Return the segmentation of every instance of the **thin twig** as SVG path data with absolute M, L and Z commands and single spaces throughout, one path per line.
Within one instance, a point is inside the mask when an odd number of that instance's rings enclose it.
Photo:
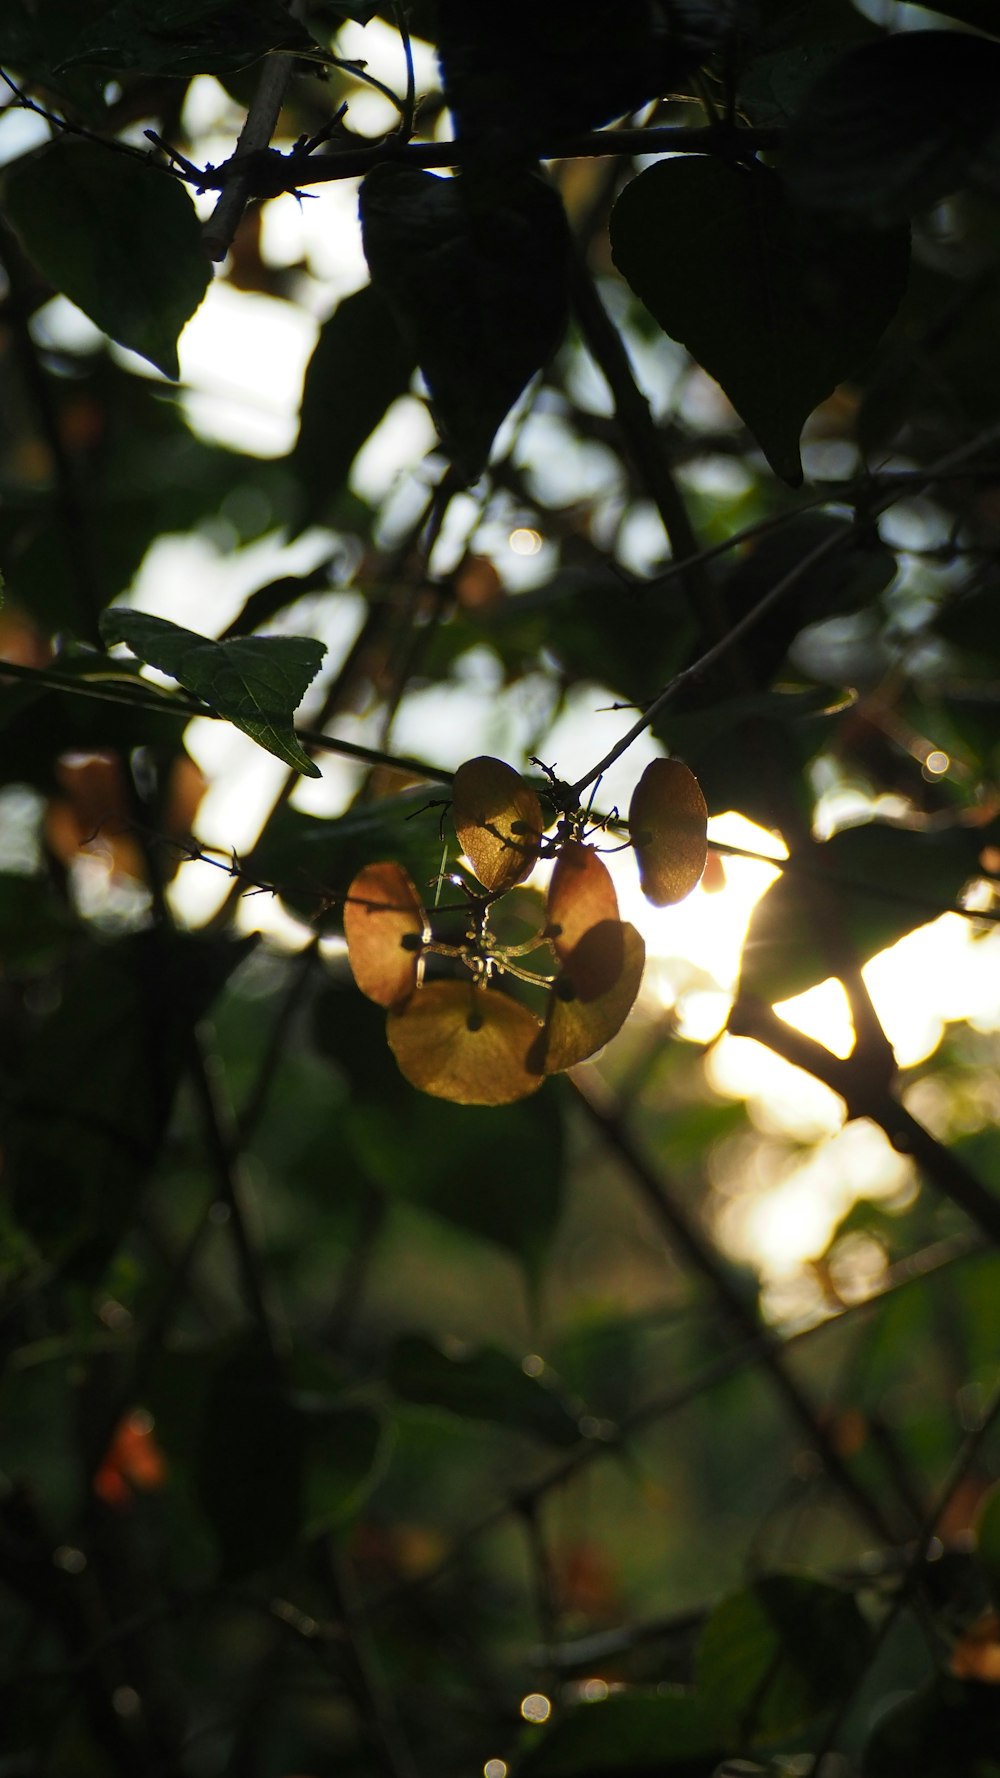
M 346 1560 L 338 1554 L 331 1539 L 324 1539 L 316 1554 L 322 1580 L 344 1632 L 343 1656 L 347 1671 L 346 1680 L 373 1755 L 385 1778 L 417 1778 L 417 1771 L 397 1713 L 392 1695 L 385 1681 L 368 1626 L 354 1599 L 352 1578 Z
M 455 1537 L 446 1552 L 433 1567 L 375 1597 L 366 1608 L 371 1615 L 398 1604 L 402 1596 L 435 1584 L 467 1550 L 533 1501 L 561 1487 L 592 1463 L 608 1455 L 620 1454 L 630 1439 L 682 1411 L 704 1395 L 757 1365 L 776 1339 L 771 1330 L 759 1329 L 754 1336 L 707 1365 L 694 1377 L 663 1392 L 626 1415 L 608 1437 L 583 1439 L 533 1481 L 492 1507 Z M 977 1239 L 964 1234 L 931 1244 L 892 1267 L 879 1289 L 863 1301 L 854 1303 L 781 1338 L 778 1349 L 782 1356 L 813 1343 L 822 1332 L 868 1315 L 889 1297 L 958 1263 L 990 1251 Z
M 265 1111 L 280 1065 L 286 1055 L 290 1027 L 297 1016 L 317 958 L 319 941 L 317 935 L 290 962 L 290 979 L 270 1028 L 266 1045 L 252 1085 L 235 1123 L 236 1138 L 241 1149 L 245 1147 Z
M 668 1187 L 661 1170 L 652 1169 L 607 1093 L 599 1092 L 584 1071 L 577 1071 L 569 1079 L 578 1102 L 602 1138 L 624 1167 L 651 1213 L 685 1263 L 708 1283 L 725 1317 L 742 1341 L 756 1339 L 762 1331 L 759 1323 L 721 1265 L 713 1249 L 681 1206 L 680 1194 Z M 761 1348 L 761 1361 L 776 1391 L 821 1461 L 829 1476 L 863 1522 L 881 1541 L 891 1544 L 895 1539 L 895 1529 L 888 1523 L 877 1500 L 870 1496 L 845 1462 L 784 1361 L 779 1337 L 772 1335 Z
M 240 1271 L 245 1299 L 263 1344 L 273 1358 L 280 1357 L 280 1343 L 275 1332 L 260 1265 L 249 1233 L 243 1204 L 244 1182 L 240 1176 L 237 1159 L 239 1140 L 230 1109 L 223 1098 L 213 1059 L 209 1057 L 202 1033 L 194 1032 L 190 1048 L 190 1073 L 201 1112 L 207 1152 L 214 1172 L 221 1201 L 226 1207 Z
M 34 684 L 43 689 L 55 690 L 175 716 L 185 721 L 198 717 L 222 721 L 229 719 L 186 693 L 158 692 L 149 681 L 113 675 L 107 668 L 86 678 L 51 668 L 39 669 L 0 658 L 0 680 L 10 677 Z M 397 755 L 325 734 L 310 727 L 296 727 L 295 736 L 307 750 L 331 752 L 373 766 L 384 766 L 409 776 L 450 787 L 454 773 L 410 755 Z
M 573 788 L 578 797 L 607 770 L 638 739 L 685 686 L 703 675 L 742 641 L 747 634 L 820 563 L 843 551 L 855 541 L 855 531 L 851 529 L 826 538 L 809 551 L 723 636 L 690 665 L 678 673 L 649 704 L 640 718 Z M 938 476 L 948 473 L 1000 438 L 1000 425 L 993 425 L 941 458 L 925 472 L 921 472 L 923 481 L 931 482 Z M 910 491 L 908 483 L 885 492 L 872 503 L 866 516 L 870 522 Z
M 654 423 L 648 403 L 635 378 L 622 335 L 610 319 L 587 267 L 576 256 L 572 263 L 572 292 L 576 316 L 586 347 L 611 389 L 617 419 L 628 451 L 659 514 L 674 558 L 688 562 L 681 580 L 698 633 L 704 633 L 707 617 L 709 624 L 708 640 L 718 639 L 725 629 L 722 610 L 713 610 L 711 586 L 703 570 L 698 545 L 683 496 L 674 482 L 657 427 Z

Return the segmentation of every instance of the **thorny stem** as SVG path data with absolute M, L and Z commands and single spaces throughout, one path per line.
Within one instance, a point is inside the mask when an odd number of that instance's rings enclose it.
M 276 127 L 290 81 L 293 63 L 290 57 L 271 54 L 265 61 L 254 97 L 236 145 L 234 158 L 251 155 L 267 148 Z M 256 193 L 252 170 L 235 172 L 226 182 L 213 212 L 202 228 L 202 240 L 206 255 L 215 262 L 222 261 L 228 252 L 245 209 Z

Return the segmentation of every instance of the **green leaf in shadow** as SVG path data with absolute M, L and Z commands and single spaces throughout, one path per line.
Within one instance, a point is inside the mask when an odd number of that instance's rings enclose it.
M 303 750 L 295 735 L 291 718 L 321 664 L 326 645 L 314 639 L 301 637 L 241 637 L 219 643 L 163 619 L 135 611 L 114 608 L 103 616 L 101 627 L 106 643 L 124 642 L 139 659 L 176 679 L 187 691 L 202 699 L 214 714 L 233 723 L 266 750 L 306 776 L 320 777 L 320 770 Z

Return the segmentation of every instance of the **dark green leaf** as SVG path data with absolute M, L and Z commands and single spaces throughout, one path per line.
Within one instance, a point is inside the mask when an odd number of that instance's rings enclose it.
M 535 1374 L 528 1374 L 513 1358 L 498 1348 L 486 1347 L 451 1355 L 427 1339 L 414 1335 L 398 1339 L 389 1358 L 386 1374 L 390 1388 L 407 1402 L 441 1408 L 464 1417 L 488 1421 L 531 1434 L 555 1445 L 570 1446 L 580 1442 L 579 1420 L 554 1387 Z
M 1000 90 L 1000 44 L 956 31 L 904 32 L 851 50 L 821 77 L 807 95 L 791 130 L 783 167 L 791 193 L 805 205 L 885 222 L 896 220 L 949 194 L 964 181 L 997 130 L 997 97 Z
M 600 8 L 582 8 L 577 0 L 548 0 L 543 9 L 532 0 L 505 0 L 504 6 L 469 6 L 466 0 L 439 0 L 438 38 L 446 99 L 461 140 L 473 141 L 484 155 L 535 158 L 569 132 L 595 128 L 670 90 L 703 56 L 712 40 L 710 28 L 692 44 L 685 40 L 683 9 L 672 8 L 669 33 L 654 29 L 653 10 L 642 0 L 616 0 L 613 32 Z M 531 41 L 531 55 L 523 53 L 526 41 Z
M 868 354 L 893 315 L 905 288 L 909 253 L 907 231 L 834 230 L 799 216 L 789 204 L 777 175 L 762 167 L 735 167 L 710 158 L 676 157 L 649 167 L 626 187 L 612 213 L 611 234 L 614 262 L 666 332 L 682 343 L 719 383 L 760 444 L 775 471 L 793 485 L 802 480 L 798 437 L 806 417 Z
M 82 654 L 57 656 L 56 667 L 70 681 L 65 692 L 23 681 L 0 688 L 0 783 L 24 782 L 53 793 L 59 784 L 54 767 L 61 755 L 112 752 L 125 754 L 142 745 L 155 746 L 162 754 L 179 749 L 181 734 L 178 718 L 164 698 L 164 713 L 84 695 L 84 687 L 117 686 L 123 690 L 138 682 L 130 663 L 112 661 L 91 649 Z M 80 694 L 74 689 L 73 680 L 79 680 Z
M 43 1020 L 27 1046 L 7 1138 L 7 1173 L 16 1217 L 49 1259 L 72 1262 L 77 1271 L 94 1277 L 116 1247 L 134 1211 L 137 1194 L 158 1155 L 166 1123 L 187 1058 L 191 1032 L 249 946 L 245 943 L 147 932 L 93 947 L 70 974 L 58 1006 Z
M 464 176 L 445 181 L 429 173 L 386 164 L 375 168 L 362 183 L 360 202 L 364 247 L 373 283 L 389 303 L 426 379 L 443 441 L 461 475 L 474 481 L 485 465 L 497 429 L 521 391 L 560 343 L 568 313 L 568 232 L 561 202 L 553 189 L 531 174 L 486 179 Z
M 1000 1778 L 1000 1687 L 942 1678 L 900 1703 L 895 1704 L 878 1723 L 865 1749 L 862 1765 L 863 1778 L 948 1778 Z
M 547 1252 L 563 1202 L 564 1132 L 560 1095 L 551 1083 L 543 1093 L 514 1105 L 492 1108 L 462 1106 L 430 1098 L 408 1086 L 399 1073 L 385 1041 L 385 1020 L 379 1010 L 350 989 L 330 989 L 317 1001 L 313 1032 L 320 1051 L 337 1064 L 349 1086 L 351 1105 L 342 1118 L 363 1164 L 385 1192 L 426 1209 L 466 1230 L 509 1249 L 536 1275 Z
M 915 3 L 937 14 L 951 18 L 974 29 L 990 33 L 995 36 L 1000 34 L 1000 27 L 995 0 L 932 0 L 915 0 Z
M 251 1345 L 235 1353 L 217 1369 L 210 1385 L 202 1430 L 198 1479 L 199 1498 L 213 1526 L 226 1578 L 242 1578 L 286 1555 L 298 1537 L 301 1517 L 305 1422 L 290 1400 L 284 1367 L 267 1353 Z
M 198 74 L 222 74 L 241 68 L 275 49 L 308 54 L 316 51 L 315 41 L 278 0 L 255 0 L 250 8 L 241 0 L 114 0 L 104 3 L 97 18 L 91 5 L 88 22 L 62 60 L 62 68 L 93 62 L 110 69 L 189 78 Z
M 807 862 L 820 870 L 843 915 L 846 932 L 862 963 L 953 904 L 963 886 L 976 872 L 979 844 L 965 829 L 926 834 L 880 821 L 840 831 L 813 853 Z M 744 944 L 738 998 L 754 998 L 772 1003 L 794 996 L 837 972 L 833 960 L 822 944 L 829 921 L 813 879 L 805 872 L 788 870 L 767 891 L 754 910 Z
M 101 628 L 106 643 L 125 642 L 140 660 L 170 675 L 217 714 L 234 724 L 267 750 L 302 774 L 318 778 L 322 774 L 300 745 L 293 730 L 293 714 L 318 670 L 326 650 L 325 644 L 308 637 L 242 637 L 220 643 L 156 617 L 119 608 L 105 613 Z
M 602 1702 L 586 1703 L 566 1712 L 543 1737 L 539 1737 L 515 1766 L 516 1778 L 706 1778 L 726 1750 L 720 1731 L 694 1695 L 677 1687 L 663 1687 L 654 1692 L 634 1690 L 612 1695 Z
M 111 338 L 143 355 L 168 377 L 178 376 L 177 338 L 201 302 L 212 274 L 201 247 L 199 224 L 189 196 L 176 180 L 156 172 L 135 157 L 64 137 L 10 168 L 4 180 L 7 211 L 28 253 L 43 274 Z
M 816 0 L 792 16 L 791 22 L 766 32 L 760 52 L 751 56 L 739 75 L 739 108 L 756 127 L 785 127 L 818 77 L 853 45 L 879 35 L 875 27 L 845 0 Z
M 804 1725 L 844 1700 L 866 1669 L 871 1653 L 872 1634 L 851 1593 L 823 1581 L 794 1574 L 773 1574 L 723 1601 L 713 1612 L 704 1631 L 697 1658 L 697 1693 L 702 1709 L 733 1751 L 744 1752 Z
M 347 479 L 355 456 L 381 420 L 391 403 L 408 389 L 417 362 L 383 296 L 371 285 L 342 300 L 322 328 L 305 374 L 299 435 L 288 465 L 298 476 L 305 496 L 301 522 L 307 525 L 328 512 Z
M 55 956 L 65 951 L 71 936 L 78 930 L 76 922 L 64 901 L 57 898 L 46 876 L 1 872 L 0 877 L 0 964 L 6 968 L 25 969 L 52 962 Z
M 303 1535 L 307 1538 L 329 1533 L 349 1520 L 360 1509 L 379 1476 L 385 1435 L 382 1421 L 371 1409 L 345 1406 L 336 1402 L 316 1404 L 306 1413 L 298 1402 L 305 1447 L 303 1514 Z
M 272 883 L 291 908 L 314 917 L 323 898 L 345 893 L 356 872 L 376 858 L 392 859 L 407 868 L 418 887 L 428 884 L 440 862 L 441 848 L 436 811 L 428 806 L 435 798 L 424 785 L 396 796 L 356 804 L 340 817 L 320 818 L 286 806 L 273 817 L 245 864 L 255 880 Z M 341 910 L 335 906 L 329 909 L 328 922 L 338 928 L 343 924 Z

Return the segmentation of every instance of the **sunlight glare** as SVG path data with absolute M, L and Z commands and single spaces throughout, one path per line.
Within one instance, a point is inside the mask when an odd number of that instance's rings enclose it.
M 234 290 L 230 285 L 216 279 L 180 337 L 179 350 L 185 414 L 194 431 L 209 439 L 260 457 L 279 457 L 290 449 L 295 439 L 305 368 L 317 340 L 318 323 L 300 307 L 262 294 Z
M 912 1183 L 913 1162 L 895 1152 L 880 1129 L 865 1120 L 846 1125 L 764 1193 L 748 1192 L 730 1199 L 719 1218 L 719 1235 L 732 1256 L 758 1265 L 765 1254 L 767 1275 L 777 1277 L 795 1272 L 805 1259 L 823 1254 L 839 1222 L 859 1198 L 882 1200 L 898 1197 Z

